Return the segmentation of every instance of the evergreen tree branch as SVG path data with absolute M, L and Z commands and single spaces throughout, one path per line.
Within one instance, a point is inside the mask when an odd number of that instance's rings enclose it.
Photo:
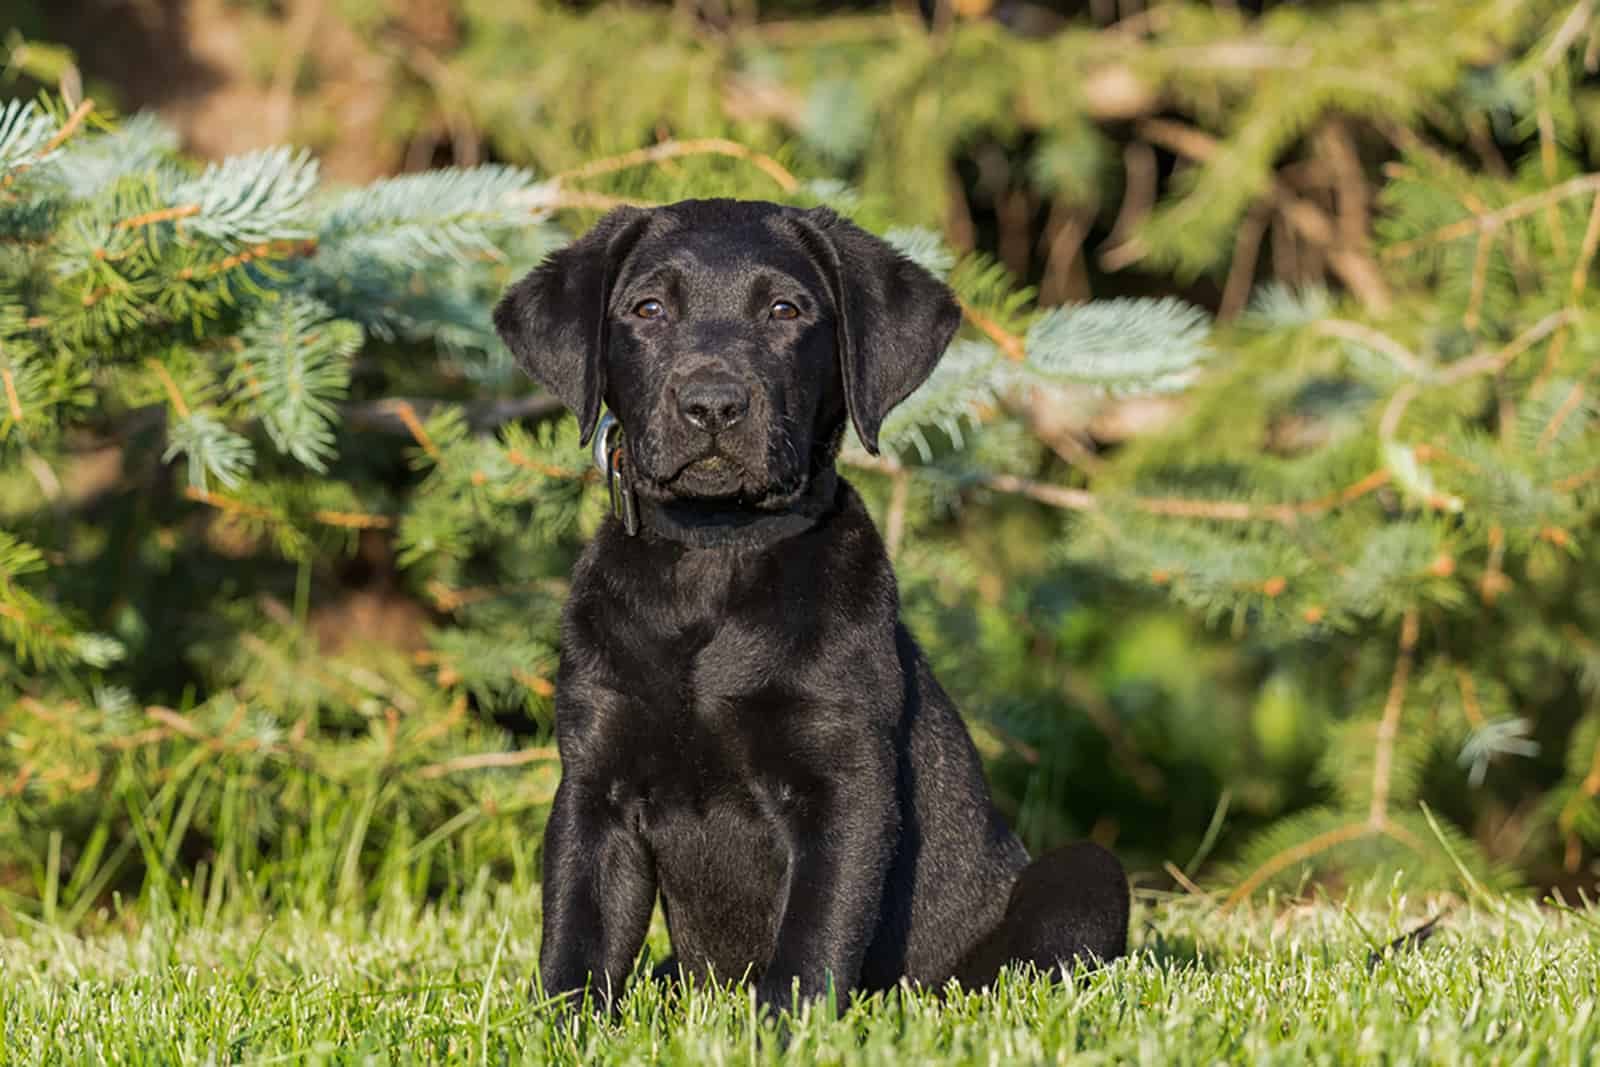
M 555 175 L 555 181 L 580 180 L 627 169 L 691 155 L 716 154 L 747 161 L 759 169 L 774 181 L 784 193 L 792 193 L 800 187 L 799 179 L 771 157 L 732 140 L 712 137 L 683 141 L 665 141 L 653 146 L 594 161 Z
M 156 374 L 165 390 L 174 409 L 180 418 L 188 419 L 191 413 L 179 387 L 164 364 L 158 359 L 152 357 L 145 360 L 145 364 Z
M 268 509 L 190 485 L 184 492 L 188 499 L 208 505 L 221 511 L 266 521 L 282 522 L 285 518 Z M 327 510 L 317 510 L 310 513 L 312 518 L 325 525 L 353 530 L 368 529 L 388 529 L 394 525 L 393 520 L 387 516 L 358 512 Z
M 1520 355 L 1562 326 L 1575 320 L 1578 316 L 1577 309 L 1569 307 L 1551 313 L 1524 331 L 1497 351 L 1483 354 L 1453 364 L 1438 372 L 1434 380 L 1440 385 L 1453 385 L 1476 375 L 1501 372 Z
M 72 137 L 92 111 L 95 105 L 92 98 L 85 98 L 77 106 L 58 130 L 44 145 L 32 159 L 24 161 L 0 179 L 0 190 L 7 189 L 23 174 L 29 170 L 41 160 L 48 158 Z
M 489 752 L 461 756 L 418 768 L 417 775 L 424 779 L 436 779 L 459 771 L 520 766 L 535 762 L 549 762 L 560 758 L 554 746 L 542 746 L 506 752 Z
M 1414 654 L 1419 634 L 1419 615 L 1414 607 L 1402 619 L 1397 657 L 1383 714 L 1378 729 L 1371 803 L 1369 809 L 1368 824 L 1373 831 L 1384 830 L 1389 824 L 1389 796 L 1394 746 L 1414 659 Z
M 113 229 L 132 229 L 169 221 L 175 221 L 194 216 L 201 212 L 202 206 L 197 203 L 190 203 L 167 208 L 155 210 L 120 220 L 114 225 Z
M 436 463 L 442 459 L 442 454 L 425 429 L 411 405 L 405 401 L 397 401 L 387 402 L 387 406 L 402 422 L 413 438 Z
M 1382 253 L 1382 259 L 1391 262 L 1409 257 L 1430 245 L 1451 242 L 1476 233 L 1497 231 L 1507 223 L 1539 212 L 1550 206 L 1571 198 L 1600 190 L 1600 173 L 1591 173 L 1572 178 L 1553 187 L 1520 199 L 1494 211 L 1478 214 L 1447 224 L 1419 237 L 1389 245 Z
M 1387 335 L 1375 329 L 1352 321 L 1336 319 L 1324 319 L 1315 324 L 1318 333 L 1353 341 L 1388 356 L 1405 371 L 1414 376 L 1422 376 L 1426 367 L 1421 358 Z
M 1027 358 L 1023 339 L 1010 332 L 966 301 L 960 301 L 964 317 L 993 341 L 1008 358 L 1015 362 L 1022 362 Z
M 1329 266 L 1350 291 L 1373 313 L 1382 314 L 1390 310 L 1392 300 L 1380 269 L 1362 249 L 1365 239 L 1364 222 L 1337 230 L 1325 211 L 1312 202 L 1297 195 L 1279 178 L 1275 176 L 1270 181 L 1266 201 L 1302 236 L 1327 252 Z M 1141 136 L 1178 154 L 1200 162 L 1213 160 L 1221 145 L 1216 139 L 1198 129 L 1167 119 L 1149 118 L 1138 122 L 1137 129 Z M 1127 255 L 1118 258 L 1118 266 L 1131 262 L 1130 257 L 1142 254 L 1141 250 L 1130 250 Z M 1359 197 L 1346 195 L 1350 201 L 1360 201 Z
M 1352 821 L 1323 832 L 1277 854 L 1262 864 L 1234 889 L 1221 905 L 1224 910 L 1230 909 L 1247 899 L 1259 888 L 1274 877 L 1295 864 L 1312 858 L 1341 844 L 1359 839 L 1375 832 L 1370 822 Z

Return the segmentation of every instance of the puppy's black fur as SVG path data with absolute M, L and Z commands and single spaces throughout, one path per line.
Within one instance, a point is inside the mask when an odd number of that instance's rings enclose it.
M 873 451 L 884 416 L 928 376 L 960 323 L 959 306 L 943 284 L 878 239 L 824 209 L 805 211 L 756 202 L 691 201 L 653 210 L 619 209 L 510 289 L 494 313 L 497 328 L 525 367 L 576 412 L 586 441 L 607 404 L 626 434 L 622 470 L 644 516 L 637 537 L 609 518 L 578 564 L 564 617 L 556 719 L 563 774 L 544 838 L 544 921 L 540 968 L 547 995 L 594 987 L 609 1001 L 631 971 L 660 892 L 678 968 L 755 982 L 763 1004 L 788 1005 L 795 980 L 802 995 L 889 987 L 898 981 L 988 983 L 1005 963 L 1111 959 L 1125 951 L 1129 891 L 1119 862 L 1094 844 L 1071 845 L 1032 862 L 994 809 L 971 738 L 898 615 L 896 582 L 881 540 L 855 491 L 832 471 L 847 417 Z

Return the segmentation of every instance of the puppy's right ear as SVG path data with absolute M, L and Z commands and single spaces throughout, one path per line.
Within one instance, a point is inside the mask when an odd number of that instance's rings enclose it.
M 611 292 L 616 272 L 645 229 L 650 215 L 649 211 L 623 206 L 608 213 L 582 238 L 548 256 L 542 264 L 508 289 L 494 310 L 493 319 L 497 331 L 522 366 L 538 382 L 562 401 L 578 418 L 582 442 L 587 445 L 596 427 L 605 387 L 604 359 Z

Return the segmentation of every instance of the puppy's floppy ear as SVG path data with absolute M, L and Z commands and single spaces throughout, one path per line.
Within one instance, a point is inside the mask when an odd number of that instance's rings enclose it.
M 570 409 L 578 417 L 582 442 L 587 444 L 596 426 L 605 387 L 604 359 L 611 292 L 617 270 L 646 227 L 650 212 L 624 206 L 608 213 L 582 238 L 548 256 L 542 264 L 508 289 L 494 310 L 493 319 L 497 331 L 523 368 Z
M 887 414 L 928 378 L 960 324 L 962 311 L 950 288 L 887 243 L 822 207 L 797 214 L 800 235 L 825 275 L 835 309 L 840 357 L 848 412 L 862 444 L 874 455 L 879 451 L 879 430 Z

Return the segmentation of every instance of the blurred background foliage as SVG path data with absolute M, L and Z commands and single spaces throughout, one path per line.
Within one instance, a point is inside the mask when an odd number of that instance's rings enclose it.
M 549 733 L 557 619 L 568 566 L 605 506 L 567 418 L 517 372 L 487 326 L 497 291 L 612 204 L 722 194 L 836 205 L 950 278 L 969 321 L 942 370 L 893 423 L 886 457 L 846 456 L 896 555 L 906 615 L 971 722 L 1004 810 L 1036 849 L 1088 834 L 1120 851 L 1145 886 L 1235 894 L 1388 871 L 1423 886 L 1481 880 L 1588 892 L 1600 852 L 1600 589 L 1591 549 L 1600 491 L 1593 266 L 1600 237 L 1600 40 L 1592 1 L 1458 0 L 1306 3 L 960 0 L 888 5 L 709 0 L 565 5 L 468 0 L 11 0 L 0 127 L 0 880 L 0 921 L 86 922 L 118 895 L 319 906 L 398 888 L 426 899 L 493 877 L 533 885 L 542 815 L 558 775 Z

